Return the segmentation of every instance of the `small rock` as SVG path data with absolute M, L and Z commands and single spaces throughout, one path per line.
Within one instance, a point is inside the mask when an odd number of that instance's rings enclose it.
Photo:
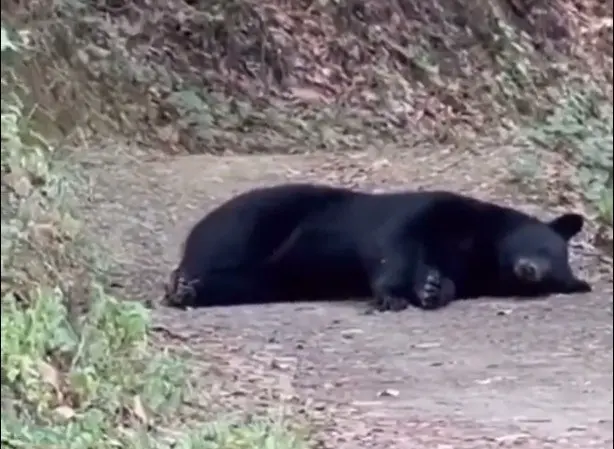
M 413 348 L 420 349 L 424 349 L 437 348 L 441 346 L 441 343 L 437 342 L 423 342 L 425 343 L 420 343 L 412 345 Z
M 322 411 L 326 410 L 326 404 L 322 402 L 318 403 L 313 404 L 313 409 L 317 411 Z
M 518 444 L 527 440 L 528 439 L 528 435 L 526 434 L 522 434 L 518 433 L 520 434 L 511 434 L 503 436 L 496 438 L 496 441 L 500 444 Z
M 365 332 L 360 329 L 348 329 L 341 331 L 341 335 L 343 338 L 350 339 L 357 335 L 364 333 Z
M 271 336 L 267 339 L 268 344 L 269 343 L 279 343 L 279 341 L 276 334 Z
M 285 371 L 289 369 L 290 365 L 291 364 L 285 363 L 284 363 L 276 359 L 273 359 L 271 362 L 271 368 L 274 369 L 278 369 L 282 371 Z
M 398 397 L 400 393 L 398 390 L 392 389 L 386 389 L 378 393 L 378 397 Z
M 567 429 L 568 432 L 583 432 L 587 430 L 587 428 L 586 426 L 576 425 L 577 426 L 572 426 Z

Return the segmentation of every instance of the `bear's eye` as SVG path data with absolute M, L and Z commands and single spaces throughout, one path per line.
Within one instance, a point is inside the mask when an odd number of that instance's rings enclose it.
M 566 248 L 538 247 L 535 254 L 540 257 L 547 259 L 560 258 L 567 258 Z
M 544 247 L 540 247 L 536 249 L 536 254 L 543 257 L 543 256 L 547 256 L 551 255 L 551 250 L 550 252 L 549 248 Z

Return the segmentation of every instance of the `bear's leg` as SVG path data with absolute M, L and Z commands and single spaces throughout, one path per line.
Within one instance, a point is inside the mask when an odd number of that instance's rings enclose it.
M 374 300 L 373 307 L 378 310 L 401 311 L 410 305 L 429 310 L 441 308 L 454 300 L 456 291 L 454 282 L 446 276 L 429 255 L 424 246 L 416 242 L 410 244 L 406 242 L 402 244 L 392 244 L 383 246 L 380 259 L 372 263 L 369 271 Z
M 225 306 L 243 304 L 256 304 L 272 302 L 278 300 L 272 280 L 263 273 L 238 271 L 225 271 L 204 273 L 196 278 L 192 278 L 189 282 L 189 295 L 184 292 L 179 294 L 179 287 L 175 287 L 175 293 L 167 291 L 167 296 L 177 298 L 173 301 L 166 301 L 167 305 L 182 308 L 189 307 L 193 308 L 213 306 Z
M 241 272 L 235 273 L 232 272 L 228 273 L 217 273 L 210 278 L 201 291 L 202 296 L 206 302 L 213 302 L 219 305 L 248 304 L 263 304 L 276 301 L 278 300 L 274 284 L 271 278 L 263 273 L 255 272 Z

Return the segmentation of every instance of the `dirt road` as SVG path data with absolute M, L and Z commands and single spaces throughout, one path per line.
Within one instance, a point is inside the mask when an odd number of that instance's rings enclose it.
M 215 363 L 227 377 L 225 384 L 203 396 L 246 403 L 266 389 L 268 398 L 284 396 L 300 409 L 316 409 L 321 446 L 338 449 L 399 448 L 479 449 L 492 447 L 605 449 L 612 447 L 612 387 L 613 383 L 612 278 L 590 245 L 579 241 L 573 248 L 573 266 L 595 283 L 591 294 L 534 301 L 491 300 L 463 301 L 437 312 L 410 311 L 364 316 L 363 305 L 347 301 L 334 304 L 284 304 L 187 311 L 156 310 L 156 324 L 169 341 L 177 338 L 202 368 L 202 392 L 213 389 L 206 381 Z M 347 156 L 190 156 L 137 162 L 121 161 L 88 167 L 93 183 L 89 205 L 90 229 L 112 250 L 121 268 L 115 276 L 130 296 L 144 300 L 158 300 L 162 284 L 178 255 L 178 249 L 187 229 L 211 207 L 238 192 L 254 186 L 293 180 L 313 180 L 382 189 L 432 187 L 452 189 L 514 205 L 530 212 L 539 211 L 500 182 L 502 162 L 489 153 L 467 157 L 440 150 L 435 157 L 428 149 L 412 151 L 411 157 L 385 152 Z

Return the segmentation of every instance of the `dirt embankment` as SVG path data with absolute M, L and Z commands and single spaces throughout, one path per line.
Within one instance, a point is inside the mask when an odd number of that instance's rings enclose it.
M 109 120 L 89 120 L 95 122 L 119 121 L 122 128 L 138 129 L 143 139 L 160 138 L 169 151 L 210 152 L 296 152 L 308 149 L 356 149 L 369 143 L 431 141 L 452 143 L 547 116 L 565 88 L 577 82 L 596 84 L 603 97 L 612 98 L 612 3 L 599 0 L 560 0 L 556 1 L 492 0 L 468 1 L 366 0 L 328 1 L 280 0 L 223 2 L 142 0 L 128 3 L 109 1 L 97 2 L 91 9 L 55 8 L 54 37 L 72 48 L 66 58 L 85 70 L 89 89 L 98 83 L 103 100 L 98 108 Z M 15 21 L 33 18 L 32 8 L 2 6 Z
M 309 123 L 314 116 L 336 120 L 331 133 L 342 147 L 361 146 L 361 139 L 340 138 L 341 134 L 363 134 L 376 139 L 405 140 L 402 135 L 448 141 L 477 134 L 547 113 L 559 94 L 557 87 L 573 78 L 591 76 L 611 87 L 612 59 L 612 3 L 593 1 L 530 2 L 521 0 L 441 1 L 422 2 L 413 0 L 384 1 L 354 0 L 339 2 L 274 1 L 252 2 L 248 0 L 216 7 L 202 2 L 158 2 L 156 16 L 138 12 L 138 5 L 117 15 L 124 23 L 141 23 L 140 31 L 125 41 L 132 54 L 170 69 L 181 78 L 180 89 L 158 93 L 162 111 L 184 111 L 170 115 L 197 140 L 207 122 L 240 134 L 267 125 L 286 137 L 274 149 L 280 149 L 300 124 L 289 119 L 275 120 L 271 114 L 303 117 L 302 123 Z M 191 122 L 185 116 L 196 114 L 188 93 L 211 105 L 208 119 L 195 117 Z M 200 149 L 223 150 L 223 145 L 208 143 Z M 240 149 L 252 152 L 263 148 L 257 145 Z M 224 108 L 222 99 L 227 95 L 233 99 Z M 169 123 L 162 113 L 157 123 Z M 286 149 L 296 146 L 286 142 Z

